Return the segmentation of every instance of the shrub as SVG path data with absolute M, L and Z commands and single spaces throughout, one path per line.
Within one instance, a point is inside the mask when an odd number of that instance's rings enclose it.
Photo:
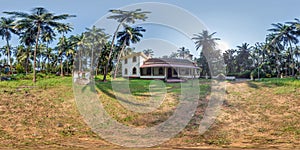
M 259 78 L 265 78 L 266 77 L 266 73 L 260 69 L 259 70 Z M 258 69 L 256 69 L 252 71 L 251 74 L 254 78 L 258 78 Z M 270 73 L 269 76 L 271 77 Z
M 270 74 L 266 74 L 266 78 L 271 78 L 273 76 Z
M 25 71 L 24 67 L 20 64 L 19 63 L 16 65 L 16 69 L 17 73 L 25 73 Z

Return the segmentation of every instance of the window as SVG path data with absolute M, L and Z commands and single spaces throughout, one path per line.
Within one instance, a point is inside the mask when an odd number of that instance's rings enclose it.
M 132 60 L 132 62 L 136 62 L 136 58 L 137 59 L 135 55 Z
M 164 73 L 163 72 L 163 68 L 161 66 L 159 69 L 159 75 L 163 75 Z
M 124 61 L 125 64 L 127 64 L 127 60 L 128 62 L 127 57 Z
M 151 68 L 147 68 L 147 72 L 146 75 L 151 75 Z
M 128 71 L 126 67 L 124 73 L 126 76 L 128 73 Z
M 136 75 L 137 73 L 137 69 L 134 67 L 132 71 L 132 74 Z
M 187 68 L 180 68 L 180 74 L 183 75 L 189 75 L 189 69 Z
M 174 75 L 178 75 L 177 71 L 174 67 L 173 73 Z

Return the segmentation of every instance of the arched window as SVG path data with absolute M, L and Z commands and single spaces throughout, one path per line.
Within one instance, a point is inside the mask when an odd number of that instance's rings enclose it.
M 136 75 L 137 73 L 137 69 L 134 67 L 132 71 L 132 74 Z
M 137 59 L 135 55 L 132 60 L 132 62 L 136 62 L 136 58 Z
M 127 57 L 124 61 L 125 64 L 127 64 L 127 60 L 128 62 Z
M 125 68 L 124 73 L 126 76 L 128 73 L 128 72 L 127 68 Z

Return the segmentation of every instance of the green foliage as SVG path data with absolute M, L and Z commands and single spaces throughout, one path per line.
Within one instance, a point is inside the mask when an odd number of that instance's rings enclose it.
M 19 74 L 15 76 L 12 77 L 13 80 L 9 81 L 1 81 L 0 84 L 0 89 L 1 87 L 12 88 L 17 88 L 21 86 L 34 86 L 39 87 L 43 89 L 45 89 L 49 87 L 53 87 L 59 85 L 66 85 L 71 86 L 72 84 L 72 77 L 63 77 L 57 76 L 50 74 L 49 75 L 38 73 L 37 76 L 40 80 L 35 83 L 32 82 L 33 76 L 33 74 L 26 75 L 24 74 Z
M 16 65 L 16 69 L 17 73 L 25 73 L 25 70 L 23 66 L 19 63 Z
M 250 78 L 251 71 L 250 70 L 246 70 L 246 71 L 239 73 L 228 73 L 227 76 L 235 76 L 237 78 Z
M 259 68 L 259 72 L 258 71 L 258 69 L 256 69 L 251 72 L 251 76 L 253 76 L 253 78 L 258 78 L 258 73 L 259 73 L 259 79 L 260 78 L 265 78 L 266 77 L 266 73 L 260 69 Z

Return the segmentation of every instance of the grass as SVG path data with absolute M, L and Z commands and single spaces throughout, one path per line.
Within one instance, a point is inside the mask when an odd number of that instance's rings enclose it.
M 300 83 L 299 79 L 291 78 L 281 78 L 283 79 L 277 78 L 264 78 L 259 81 L 260 82 L 261 82 L 268 86 L 273 86 L 271 85 L 280 86 L 296 87 L 296 88 L 300 87 Z
M 101 100 L 105 107 L 108 113 L 114 117 L 118 121 L 127 125 L 130 125 L 142 127 L 148 126 L 153 126 L 162 122 L 166 120 L 172 113 L 175 109 L 178 103 L 181 94 L 181 90 L 188 90 L 192 87 L 191 81 L 184 83 L 165 83 L 159 80 L 152 80 L 132 79 L 128 80 L 118 79 L 114 81 L 101 82 L 101 77 L 96 79 L 96 86 L 100 95 Z M 125 89 L 130 88 L 129 92 L 130 92 L 135 100 L 129 99 L 120 99 L 126 103 L 129 103 L 129 101 L 136 103 L 140 103 L 147 101 L 151 97 L 151 93 L 155 95 L 159 95 L 158 93 L 162 93 L 158 97 L 154 97 L 154 101 L 159 101 L 163 98 L 163 101 L 156 111 L 150 113 L 144 114 L 136 113 L 132 111 L 126 109 L 126 107 L 122 106 L 117 99 L 114 92 L 117 92 L 121 98 L 126 97 L 123 92 L 127 93 Z M 208 94 L 210 90 L 210 85 L 206 84 L 200 84 L 200 93 L 202 97 Z M 112 83 L 117 84 L 117 89 L 112 89 Z M 183 86 L 187 84 L 189 86 Z M 185 87 L 187 89 L 181 89 Z M 163 96 L 167 96 L 164 99 Z M 162 91 L 167 90 L 164 92 Z M 103 93 L 104 95 L 100 94 Z
M 210 94 L 211 86 L 210 84 L 211 80 L 204 80 L 199 80 L 200 92 L 201 96 L 199 100 L 200 103 L 194 116 L 186 128 L 175 137 L 169 141 L 161 145 L 161 147 L 174 147 L 178 146 L 189 147 L 202 146 L 216 148 L 280 148 L 295 149 L 300 148 L 298 139 L 300 138 L 300 124 L 299 120 L 300 116 L 300 81 L 293 79 L 263 79 L 259 81 L 241 82 L 243 83 L 232 82 L 228 82 L 226 90 L 227 92 L 226 100 L 221 113 L 215 122 L 206 133 L 202 135 L 198 135 L 198 126 L 204 113 L 205 103 Z M 74 100 L 72 81 L 72 77 L 61 77 L 53 76 L 49 77 L 41 76 L 34 85 L 31 80 L 22 80 L 4 81 L 0 82 L 0 94 L 1 98 L 0 103 L 0 147 L 7 147 L 15 149 L 35 149 L 39 148 L 60 149 L 105 149 L 116 148 L 103 140 L 93 132 L 85 123 L 79 112 Z M 88 87 L 83 90 L 96 90 L 101 102 L 109 114 L 119 122 L 129 126 L 146 127 L 154 126 L 168 119 L 177 105 L 181 91 L 181 83 L 164 83 L 159 81 L 134 79 L 130 80 L 128 85 L 131 92 L 137 101 L 143 102 L 148 100 L 152 93 L 161 92 L 162 87 L 167 90 L 166 98 L 160 106 L 153 112 L 142 114 L 131 111 L 124 108 L 115 97 L 109 77 L 107 82 L 101 82 L 102 76 L 97 76 L 95 81 L 96 89 L 90 89 Z M 149 91 L 149 86 L 153 86 L 153 91 Z M 125 80 L 119 79 L 118 82 L 124 82 Z M 190 85 L 190 81 L 186 84 Z

